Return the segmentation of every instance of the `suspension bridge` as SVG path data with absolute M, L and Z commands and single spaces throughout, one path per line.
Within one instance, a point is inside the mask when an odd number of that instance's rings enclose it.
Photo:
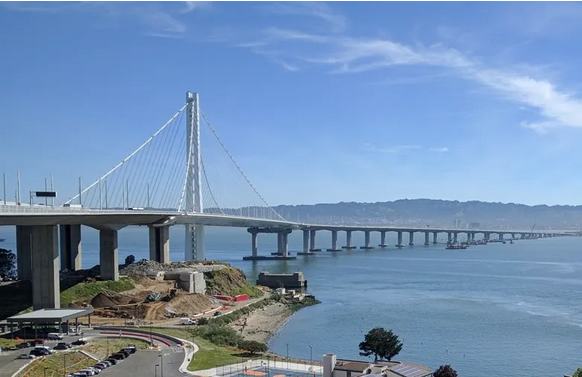
M 183 225 L 185 229 L 185 260 L 204 260 L 204 226 L 246 227 L 252 237 L 252 255 L 246 259 L 291 259 L 288 248 L 288 235 L 294 230 L 303 230 L 303 251 L 297 255 L 313 255 L 319 250 L 315 243 L 316 230 L 330 231 L 332 235 L 331 251 L 356 248 L 351 245 L 351 232 L 359 231 L 365 232 L 365 244 L 361 249 L 371 249 L 370 232 L 379 232 L 381 236 L 380 247 L 386 247 L 386 232 L 398 232 L 398 247 L 402 247 L 402 232 L 409 232 L 409 245 L 413 246 L 414 232 L 425 233 L 425 245 L 429 245 L 429 233 L 433 233 L 435 244 L 437 232 L 447 232 L 449 241 L 457 240 L 457 233 L 466 232 L 468 241 L 480 232 L 488 239 L 491 233 L 498 233 L 501 239 L 506 234 L 534 237 L 529 231 L 505 231 L 417 228 L 318 225 L 297 223 L 287 220 L 270 205 L 251 182 L 237 163 L 200 107 L 199 94 L 187 92 L 185 104 L 139 146 L 105 173 L 84 187 L 80 177 L 77 193 L 60 204 L 54 203 L 56 194 L 52 188 L 39 193 L 45 203 L 37 203 L 39 192 L 31 191 L 28 201 L 22 200 L 19 179 L 14 203 L 6 200 L 6 183 L 4 179 L 4 198 L 0 205 L 0 225 L 16 225 L 18 277 L 33 282 L 33 305 L 35 309 L 59 307 L 59 256 L 61 269 L 76 270 L 81 269 L 81 225 L 99 229 L 99 253 L 101 278 L 118 280 L 118 230 L 130 225 L 149 226 L 150 259 L 165 263 L 169 262 L 169 226 Z M 258 256 L 257 237 L 259 233 L 277 233 L 277 251 L 274 256 Z M 346 231 L 346 246 L 338 247 L 338 231 Z M 559 232 L 536 232 L 535 236 L 556 236 Z

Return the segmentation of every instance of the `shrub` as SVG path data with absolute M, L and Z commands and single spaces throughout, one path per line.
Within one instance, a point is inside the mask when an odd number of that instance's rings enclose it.
M 252 355 L 256 354 L 257 353 L 261 353 L 265 352 L 269 349 L 268 348 L 266 344 L 261 342 L 250 340 L 242 340 L 241 342 L 240 340 L 238 347 L 243 350 L 246 351 Z
M 134 255 L 128 255 L 125 260 L 125 265 L 129 265 L 135 263 L 135 259 L 136 259 Z

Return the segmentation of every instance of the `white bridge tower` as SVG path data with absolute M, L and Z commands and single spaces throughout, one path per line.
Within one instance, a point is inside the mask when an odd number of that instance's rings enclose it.
M 199 99 L 198 93 L 187 92 L 186 96 L 187 106 L 187 120 L 186 125 L 187 139 L 187 167 L 185 187 L 185 211 L 188 213 L 203 213 L 202 196 L 202 178 L 201 161 L 200 138 L 200 122 Z M 185 224 L 185 260 L 204 260 L 204 226 L 199 224 Z

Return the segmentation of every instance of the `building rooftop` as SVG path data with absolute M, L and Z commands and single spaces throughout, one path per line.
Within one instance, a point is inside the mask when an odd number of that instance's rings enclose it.
M 62 322 L 84 316 L 89 315 L 93 313 L 93 308 L 71 309 L 67 308 L 65 309 L 43 309 L 27 313 L 14 316 L 7 318 L 7 322 L 15 322 L 20 323 L 27 322 L 32 323 L 55 322 Z
M 342 360 L 338 359 L 336 362 L 335 368 L 333 369 L 337 370 L 355 372 L 359 372 L 361 373 L 373 363 L 362 361 L 346 360 Z
M 355 375 L 352 374 L 353 377 L 374 376 L 375 374 L 370 373 L 366 374 L 366 370 L 370 367 L 382 368 L 385 367 L 383 374 L 387 377 L 423 377 L 431 375 L 432 371 L 428 368 L 424 366 L 403 362 L 399 362 L 391 361 L 393 362 L 383 361 L 374 363 L 372 362 L 349 360 L 345 360 L 337 359 L 334 370 L 356 372 L 360 372 Z M 379 370 L 376 370 L 375 373 L 378 374 Z

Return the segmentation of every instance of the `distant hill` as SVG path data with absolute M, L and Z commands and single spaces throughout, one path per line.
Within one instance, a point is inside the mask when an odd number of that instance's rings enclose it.
M 582 229 L 582 206 L 554 206 L 540 205 L 532 206 L 510 203 L 495 203 L 476 201 L 461 202 L 457 201 L 422 199 L 404 200 L 388 202 L 365 203 L 343 202 L 332 204 L 298 205 L 294 206 L 282 205 L 273 208 L 280 214 L 288 220 L 309 223 L 376 225 L 384 225 L 437 226 L 468 228 L 471 223 L 478 223 L 479 228 L 494 229 L 531 229 L 535 223 L 537 230 L 548 229 Z

